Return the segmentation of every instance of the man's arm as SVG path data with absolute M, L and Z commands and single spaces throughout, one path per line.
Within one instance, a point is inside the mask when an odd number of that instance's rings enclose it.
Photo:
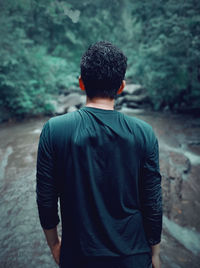
M 44 234 L 45 232 L 46 239 L 52 254 L 56 263 L 59 265 L 60 253 L 61 242 L 61 238 L 58 235 L 57 231 L 57 227 L 56 227 L 52 229 L 44 229 L 43 227 Z
M 44 126 L 40 136 L 39 146 L 38 147 L 37 164 L 36 187 L 36 193 L 37 201 L 40 223 L 43 228 L 47 241 L 55 260 L 58 264 L 59 258 L 60 246 L 61 242 L 58 236 L 57 231 L 57 225 L 60 220 L 58 214 L 58 194 L 56 186 L 55 176 L 54 172 L 55 168 L 54 158 L 50 136 L 49 121 Z
M 152 260 L 153 268 L 159 268 L 161 267 L 160 260 L 160 242 L 159 244 L 151 246 L 152 252 Z
M 148 242 L 152 249 L 152 262 L 154 268 L 160 268 L 160 262 L 159 258 L 162 227 L 162 196 L 161 181 L 161 177 L 159 169 L 159 156 L 158 143 L 157 139 L 153 133 L 152 133 L 150 142 L 147 146 L 147 148 L 142 167 L 141 176 L 142 183 L 141 188 L 141 201 L 144 227 Z

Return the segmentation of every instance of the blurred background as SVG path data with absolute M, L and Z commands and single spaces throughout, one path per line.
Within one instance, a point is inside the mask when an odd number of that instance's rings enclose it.
M 85 95 L 78 89 L 78 77 L 80 73 L 80 58 L 90 44 L 103 40 L 110 41 L 121 49 L 128 58 L 128 67 L 126 75 L 127 86 L 122 94 L 116 98 L 115 109 L 127 114 L 141 118 L 152 125 L 159 139 L 160 151 L 160 165 L 162 177 L 164 215 L 161 254 L 162 268 L 199 267 L 200 259 L 200 121 L 200 2 L 196 0 L 133 0 L 71 0 L 66 1 L 52 0 L 0 0 L 0 198 L 0 246 L 0 267 L 30 268 L 56 267 L 46 243 L 39 222 L 35 198 L 35 166 L 38 140 L 43 124 L 51 117 L 78 109 L 85 105 Z

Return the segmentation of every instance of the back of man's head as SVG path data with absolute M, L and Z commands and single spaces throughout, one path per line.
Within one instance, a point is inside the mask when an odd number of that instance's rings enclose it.
M 109 42 L 105 41 L 100 41 L 90 46 L 87 51 L 83 55 L 81 61 L 81 77 L 84 84 L 87 96 L 91 99 L 95 97 L 109 98 L 112 99 L 116 96 L 117 92 L 118 91 L 125 76 L 127 65 L 127 59 L 123 52 L 115 46 Z

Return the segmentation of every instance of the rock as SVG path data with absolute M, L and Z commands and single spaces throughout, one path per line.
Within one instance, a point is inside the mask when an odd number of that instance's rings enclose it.
M 62 104 L 66 102 L 68 98 L 68 95 L 62 94 L 60 94 L 57 99 L 56 101 L 60 104 Z
M 163 203 L 164 214 L 171 220 L 172 220 L 181 226 L 192 226 L 196 231 L 200 232 L 200 221 L 199 214 L 193 212 L 200 211 L 200 198 L 199 191 L 200 193 L 199 176 L 199 165 L 192 165 L 192 164 L 187 156 L 187 151 L 180 152 L 181 149 L 176 148 L 173 150 L 167 150 L 161 146 L 160 149 L 160 168 L 162 176 Z
M 81 95 L 80 98 L 80 107 L 76 106 L 79 108 L 85 105 L 86 103 L 86 95 Z
M 120 109 L 125 103 L 126 105 L 126 107 L 136 108 L 140 107 L 139 106 L 143 108 L 149 105 L 149 98 L 145 91 L 142 87 L 141 85 L 127 84 L 123 92 L 118 96 L 117 97 L 115 101 L 115 105 L 116 109 Z
M 81 97 L 83 97 L 78 93 L 70 93 L 70 94 L 66 96 L 64 95 L 60 95 L 58 99 L 58 103 L 63 104 L 64 104 L 69 107 L 75 105 L 73 106 L 79 105 L 80 105 L 80 104 L 82 101 Z
M 160 155 L 160 166 L 162 177 L 163 199 L 164 211 L 169 218 L 174 218 L 178 215 L 181 210 L 182 191 L 183 175 L 184 171 L 189 169 L 188 166 L 188 161 L 183 154 L 171 151 L 161 150 Z
M 123 93 L 116 98 L 115 103 L 115 109 L 119 109 L 123 106 L 131 108 L 137 109 L 142 106 L 143 107 L 148 104 L 149 99 L 141 85 L 127 84 Z M 86 96 L 80 91 L 73 91 L 69 93 L 67 92 L 62 94 L 58 96 L 57 100 L 53 100 L 51 103 L 54 105 L 55 109 L 55 114 L 61 114 L 65 113 L 70 110 L 71 111 L 78 108 L 78 109 L 85 105 L 86 101 Z M 143 113 L 143 110 L 140 109 L 136 111 L 139 113 Z M 134 113 L 136 113 L 136 112 L 134 109 Z M 131 112 L 133 112 L 132 109 Z M 74 107 L 72 108 L 69 107 Z
M 55 108 L 55 114 L 62 114 L 68 112 L 70 108 L 72 110 L 69 111 L 82 107 L 85 104 L 86 100 L 86 96 L 79 93 L 74 92 L 67 95 L 62 94 L 58 96 L 57 100 L 55 100 L 51 101 Z M 69 107 L 73 107 L 71 108 Z
M 188 173 L 191 167 L 191 164 L 189 160 L 183 153 L 177 152 L 169 152 L 169 176 L 173 177 L 174 173 L 176 176 L 178 171 L 178 176 L 181 172 L 181 174 L 186 173 Z
M 139 108 L 139 104 L 135 102 L 134 102 L 130 101 L 132 102 L 127 102 L 126 106 L 132 108 Z
M 123 92 L 121 93 L 128 94 L 133 95 L 131 94 L 137 95 L 142 94 L 144 91 L 143 87 L 141 85 L 137 84 L 127 84 L 125 87 Z
M 121 97 L 116 98 L 115 102 L 115 106 L 121 106 L 125 101 L 125 100 L 124 96 L 119 96 Z
M 54 113 L 57 114 L 61 114 L 65 113 L 65 105 L 63 105 L 59 104 L 57 100 L 51 100 L 47 102 L 52 105 L 53 105 L 54 109 Z
M 143 94 L 139 95 L 126 95 L 124 98 L 126 102 L 132 102 L 139 103 L 141 104 L 146 102 L 150 100 L 149 99 L 147 95 L 146 94 Z
M 134 116 L 136 114 L 145 114 L 146 111 L 143 109 L 135 109 L 124 106 L 120 109 L 118 110 L 121 112 L 129 115 L 133 115 Z
M 74 106 L 70 106 L 67 111 L 68 113 L 76 111 L 78 108 Z
M 191 250 L 189 250 L 183 246 L 180 242 L 169 233 L 168 230 L 165 230 L 165 224 L 163 224 L 162 240 L 161 245 L 161 251 L 160 256 L 161 258 L 162 268 L 186 268 L 190 267 L 195 268 L 199 268 L 199 263 L 200 259 L 199 256 L 197 256 L 191 253 Z M 184 234 L 185 237 L 188 234 Z M 179 234 L 179 229 L 178 232 Z

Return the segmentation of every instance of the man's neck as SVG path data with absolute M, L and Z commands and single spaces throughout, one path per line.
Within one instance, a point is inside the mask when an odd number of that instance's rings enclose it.
M 104 98 L 97 97 L 90 99 L 87 97 L 86 102 L 86 106 L 89 107 L 97 108 L 101 109 L 110 110 L 114 110 L 114 99 Z

